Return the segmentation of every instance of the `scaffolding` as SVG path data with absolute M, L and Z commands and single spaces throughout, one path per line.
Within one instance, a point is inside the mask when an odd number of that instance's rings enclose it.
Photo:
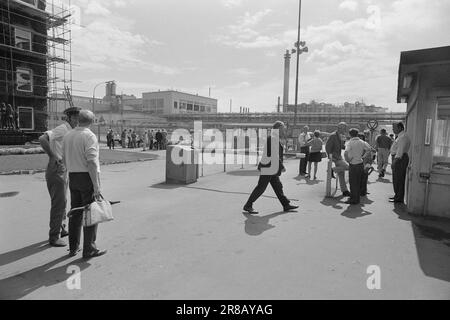
M 36 66 L 40 72 L 33 72 L 33 88 L 41 90 L 46 100 L 47 128 L 55 127 L 60 121 L 60 115 L 63 110 L 70 105 L 69 100 L 70 95 L 65 94 L 67 88 L 72 93 L 72 56 L 71 52 L 72 36 L 71 24 L 72 24 L 71 0 L 6 0 L 6 4 L 0 7 L 0 22 L 3 33 L 3 43 L 0 38 L 0 48 L 7 50 L 8 54 L 4 54 L 0 59 L 10 60 L 3 65 L 10 67 L 5 70 L 6 78 L 0 80 L 15 88 L 17 79 L 16 72 L 12 66 L 23 63 Z M 17 30 L 21 28 L 13 22 L 17 20 L 24 20 L 23 25 L 32 25 L 40 27 L 26 31 L 31 33 L 29 40 L 29 46 L 23 47 L 17 44 Z M 13 102 L 15 104 L 15 89 L 9 91 Z

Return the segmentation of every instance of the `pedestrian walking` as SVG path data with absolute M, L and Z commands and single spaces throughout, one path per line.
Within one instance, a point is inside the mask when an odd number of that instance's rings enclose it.
M 309 160 L 310 147 L 310 143 L 312 139 L 312 137 L 309 132 L 309 127 L 305 125 L 298 139 L 298 140 L 300 148 L 300 152 L 304 154 L 305 156 L 306 157 L 300 159 L 299 168 L 299 176 L 303 176 L 307 175 L 306 168 L 307 168 L 307 164 Z M 310 172 L 307 174 L 310 175 Z
M 82 207 L 90 204 L 96 200 L 100 200 L 101 196 L 100 170 L 99 155 L 99 146 L 97 138 L 90 128 L 95 118 L 94 114 L 88 110 L 81 110 L 79 116 L 79 127 L 68 133 L 64 139 L 63 148 L 64 161 L 69 174 L 69 185 L 71 196 L 71 207 L 74 208 Z M 83 217 L 83 210 L 79 210 L 71 215 L 69 219 L 69 256 L 74 257 L 79 250 Z M 93 226 L 83 227 L 83 251 L 82 256 L 86 259 L 103 255 L 106 251 L 99 250 L 95 245 L 98 224 Z
M 350 193 L 347 186 L 345 179 L 345 171 L 349 169 L 349 164 L 343 160 L 342 155 L 342 150 L 345 150 L 345 141 L 343 137 L 347 134 L 348 128 L 347 124 L 344 122 L 339 123 L 335 132 L 331 134 L 327 141 L 326 146 L 326 150 L 327 154 L 332 156 L 332 160 L 337 168 L 342 169 L 338 171 L 338 176 L 340 187 L 344 197 L 350 197 Z
M 114 149 L 115 142 L 114 141 L 114 134 L 112 130 L 113 129 L 110 129 L 107 134 L 107 144 L 110 150 L 113 149 Z
M 404 203 L 405 189 L 405 185 L 407 168 L 409 164 L 409 155 L 408 155 L 411 145 L 411 141 L 408 135 L 406 134 L 404 125 L 401 121 L 393 124 L 393 130 L 397 137 L 391 148 L 391 153 L 394 157 L 392 165 L 393 173 L 393 186 L 395 195 L 388 200 L 393 203 Z
M 386 129 L 381 129 L 380 134 L 376 139 L 377 162 L 377 167 L 379 175 L 379 179 L 385 176 L 385 174 L 389 161 L 389 157 L 390 151 L 393 141 L 387 134 L 387 133 Z
M 154 140 L 154 131 L 152 130 L 148 132 L 149 148 L 151 150 L 153 150 Z
M 156 140 L 157 150 L 161 150 L 162 148 L 162 141 L 163 137 L 161 132 L 158 128 L 158 130 L 155 135 Z
M 346 160 L 349 164 L 349 177 L 350 191 L 351 195 L 349 199 L 344 203 L 348 204 L 355 205 L 360 203 L 360 198 L 364 192 L 364 168 L 363 159 L 366 153 L 370 151 L 370 146 L 365 142 L 361 140 L 358 136 L 359 132 L 358 129 L 351 129 L 349 133 L 351 138 L 348 142 L 345 149 L 344 156 Z
M 71 130 L 77 126 L 78 122 L 78 117 L 80 108 L 73 107 L 65 110 L 66 120 L 65 122 L 52 130 L 46 131 L 39 139 L 41 146 L 48 156 L 49 160 L 45 175 L 48 191 L 50 195 L 51 202 L 49 230 L 49 243 L 51 246 L 60 247 L 66 246 L 66 244 L 61 238 L 68 235 L 64 222 L 66 214 L 68 179 L 66 168 L 63 163 L 63 139 Z
M 145 131 L 143 137 L 143 151 L 146 151 L 147 146 L 149 145 L 148 133 L 149 132 Z
M 253 207 L 253 204 L 265 191 L 269 183 L 270 183 L 282 206 L 285 212 L 299 208 L 297 206 L 291 205 L 289 199 L 284 195 L 283 186 L 279 178 L 285 170 L 283 163 L 283 147 L 279 140 L 284 137 L 285 124 L 278 120 L 273 126 L 271 134 L 267 139 L 266 147 L 264 153 L 263 158 L 258 166 L 258 168 L 261 172 L 258 183 L 244 206 L 243 210 L 250 214 L 259 214 Z M 278 155 L 272 153 L 272 145 L 276 151 L 278 147 Z
M 131 134 L 131 144 L 132 148 L 137 148 L 137 136 L 135 131 L 133 130 Z
M 317 178 L 318 165 L 322 160 L 322 156 L 323 142 L 321 138 L 320 137 L 320 131 L 316 130 L 310 144 L 311 144 L 308 165 L 308 171 L 310 176 L 311 174 L 311 169 L 313 162 L 314 164 L 314 178 L 312 179 L 316 180 Z
M 127 138 L 127 134 L 126 129 L 124 129 L 121 134 L 121 142 L 122 148 L 126 148 Z
M 128 148 L 132 148 L 132 130 L 130 129 L 127 134 Z

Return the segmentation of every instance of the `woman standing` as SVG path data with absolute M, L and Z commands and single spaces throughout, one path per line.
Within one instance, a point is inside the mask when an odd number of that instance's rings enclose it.
M 314 136 L 310 144 L 311 144 L 311 148 L 309 156 L 308 166 L 308 170 L 309 174 L 308 177 L 310 177 L 311 171 L 311 166 L 313 162 L 314 164 L 314 180 L 318 179 L 317 178 L 318 163 L 322 161 L 322 154 L 323 142 L 320 138 L 320 131 L 316 130 L 314 133 Z

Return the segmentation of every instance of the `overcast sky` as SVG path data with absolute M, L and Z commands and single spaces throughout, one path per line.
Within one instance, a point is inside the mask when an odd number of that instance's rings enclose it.
M 283 94 L 283 57 L 285 50 L 292 47 L 297 38 L 298 0 L 71 0 L 80 9 L 80 28 L 73 29 L 73 63 L 77 65 L 74 69 L 73 78 L 81 82 L 74 83 L 74 95 L 92 95 L 93 87 L 100 81 L 116 80 L 119 93 L 133 94 L 140 97 L 142 92 L 171 89 L 207 96 L 211 87 L 211 96 L 219 100 L 219 112 L 228 112 L 231 98 L 234 112 L 241 106 L 249 107 L 252 112 L 270 112 L 276 110 L 277 98 Z M 405 106 L 396 102 L 397 79 L 400 51 L 450 45 L 449 0 L 344 0 L 302 0 L 302 40 L 307 42 L 309 53 L 300 56 L 300 73 L 299 102 L 319 101 L 335 103 L 352 102 L 363 99 L 367 103 L 387 107 L 393 111 L 405 111 Z M 295 69 L 295 55 L 291 61 L 291 82 L 290 103 L 294 103 Z M 96 96 L 103 96 L 105 90 L 98 88 Z

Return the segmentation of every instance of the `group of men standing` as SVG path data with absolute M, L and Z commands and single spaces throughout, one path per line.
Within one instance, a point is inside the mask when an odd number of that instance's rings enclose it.
M 64 222 L 66 218 L 67 192 L 69 187 L 72 208 L 83 207 L 101 198 L 99 147 L 97 138 L 90 128 L 95 119 L 94 114 L 88 110 L 73 107 L 65 110 L 66 120 L 63 124 L 44 133 L 39 139 L 42 147 L 49 157 L 49 161 L 46 172 L 46 181 L 51 200 L 50 219 L 49 244 L 55 247 L 63 247 L 67 244 L 61 239 L 69 235 L 69 256 L 74 257 L 80 250 L 80 241 L 82 226 L 83 210 L 78 210 L 70 216 L 67 231 Z M 84 228 L 83 258 L 90 258 L 102 255 L 107 252 L 97 249 L 96 244 L 97 225 Z
M 384 177 L 388 163 L 389 153 L 392 157 L 392 163 L 394 196 L 389 198 L 389 202 L 398 203 L 404 203 L 406 173 L 409 162 L 408 154 L 411 142 L 405 131 L 403 123 L 399 122 L 393 124 L 393 130 L 396 137 L 394 141 L 388 136 L 386 130 L 382 128 L 380 136 L 376 140 L 376 146 L 373 147 L 365 141 L 365 135 L 354 128 L 348 130 L 347 124 L 343 122 L 338 124 L 337 130 L 329 136 L 325 147 L 328 155 L 334 163 L 343 196 L 348 197 L 347 204 L 355 205 L 360 203 L 360 198 L 370 194 L 367 190 L 368 177 L 372 169 L 371 164 L 376 151 L 378 155 L 378 169 L 380 178 Z M 284 194 L 282 184 L 279 177 L 285 170 L 283 163 L 283 147 L 279 140 L 284 137 L 285 124 L 278 120 L 273 126 L 272 131 L 267 140 L 263 157 L 257 169 L 261 172 L 258 182 L 243 208 L 246 213 L 253 214 L 259 213 L 253 207 L 254 202 L 263 194 L 270 183 L 285 212 L 299 208 L 291 204 L 289 200 Z M 308 144 L 308 134 L 307 130 L 300 137 L 301 152 L 307 155 L 309 151 Z M 300 173 L 306 173 L 306 161 L 300 164 Z M 349 171 L 349 179 L 350 191 L 345 179 L 345 171 Z M 347 142 L 347 134 L 351 136 Z M 341 155 L 344 149 L 344 157 Z
M 360 197 L 368 194 L 367 190 L 368 168 L 364 166 L 367 160 L 372 158 L 372 153 L 377 152 L 377 159 L 379 178 L 384 178 L 389 160 L 389 153 L 392 158 L 392 167 L 394 195 L 389 201 L 395 203 L 404 203 L 406 173 L 409 162 L 409 158 L 408 154 L 411 142 L 409 137 L 406 135 L 403 123 L 399 122 L 393 124 L 393 130 L 396 137 L 394 141 L 388 136 L 386 130 L 382 129 L 376 140 L 376 146 L 372 147 L 363 139 L 358 130 L 353 128 L 349 130 L 350 140 L 345 144 L 345 137 L 348 129 L 346 123 L 340 123 L 337 130 L 329 138 L 326 145 L 326 152 L 331 155 L 337 169 L 340 187 L 344 197 L 349 197 L 346 203 L 353 205 L 360 203 Z M 349 170 L 349 176 L 350 192 L 348 189 L 345 180 L 345 171 Z M 342 150 L 345 150 L 344 154 L 345 162 L 342 157 Z
M 1 129 L 14 130 L 19 130 L 19 115 L 18 108 L 16 107 L 11 106 L 11 104 L 7 104 L 3 102 L 0 105 L 0 123 Z

